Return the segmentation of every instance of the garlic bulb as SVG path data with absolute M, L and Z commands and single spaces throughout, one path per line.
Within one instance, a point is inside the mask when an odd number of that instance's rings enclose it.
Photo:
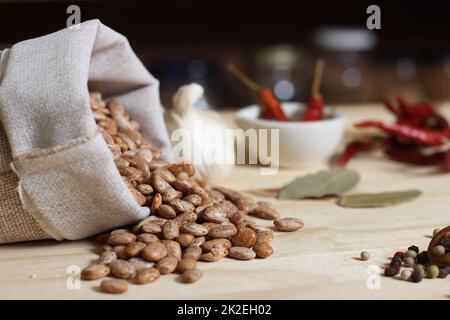
M 185 160 L 190 162 L 196 167 L 196 178 L 207 184 L 224 179 L 229 176 L 234 166 L 235 152 L 233 130 L 234 126 L 216 112 L 209 110 L 203 110 L 194 107 L 194 104 L 203 96 L 204 90 L 202 86 L 193 82 L 192 84 L 181 86 L 173 97 L 173 106 L 171 110 L 166 110 L 164 115 L 172 146 L 174 159 L 177 161 Z

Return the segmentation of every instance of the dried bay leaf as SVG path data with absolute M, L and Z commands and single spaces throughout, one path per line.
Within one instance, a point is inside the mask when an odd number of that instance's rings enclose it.
M 410 201 L 416 198 L 422 194 L 422 191 L 415 189 L 410 190 L 378 193 L 372 193 L 360 194 L 346 195 L 341 197 L 338 203 L 339 205 L 344 207 L 361 208 L 384 207 L 391 206 Z
M 360 177 L 357 171 L 341 168 L 333 169 L 321 171 L 313 174 L 309 174 L 295 179 L 287 185 L 281 189 L 278 195 L 278 199 L 291 199 L 314 198 L 330 195 L 340 195 L 350 190 L 359 182 Z

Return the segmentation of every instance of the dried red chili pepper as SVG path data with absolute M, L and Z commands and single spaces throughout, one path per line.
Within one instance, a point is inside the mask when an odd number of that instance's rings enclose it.
M 356 127 L 361 128 L 373 127 L 378 128 L 393 136 L 397 138 L 402 139 L 413 142 L 419 144 L 430 146 L 434 146 L 441 145 L 446 142 L 446 138 L 444 134 L 440 132 L 417 127 L 412 126 L 408 124 L 404 124 L 400 123 L 396 124 L 389 124 L 378 121 L 364 121 L 355 124 Z
M 351 142 L 347 145 L 345 150 L 341 156 L 335 166 L 339 168 L 345 167 L 351 159 L 361 152 L 365 152 L 373 149 L 374 145 L 374 139 L 366 139 L 368 140 L 353 141 Z
M 382 98 L 382 101 L 385 107 L 391 112 L 396 116 L 398 120 L 401 116 L 400 112 L 397 107 L 394 106 L 390 101 L 385 98 Z
M 450 150 L 449 150 L 445 153 L 443 163 L 443 167 L 446 172 L 450 172 Z
M 443 151 L 443 144 L 449 141 L 450 137 L 450 127 L 448 121 L 442 116 L 435 111 L 431 105 L 426 103 L 412 104 L 406 103 L 401 97 L 397 97 L 398 106 L 396 106 L 386 99 L 382 100 L 386 108 L 396 116 L 396 124 L 387 124 L 377 121 L 367 121 L 356 124 L 357 127 L 375 127 L 381 129 L 387 133 L 389 137 L 382 141 L 383 147 L 385 152 L 391 159 L 402 162 L 419 165 L 431 165 L 443 162 L 444 170 L 450 170 L 450 154 L 446 155 L 448 151 Z M 430 146 L 431 148 L 424 149 L 423 146 Z M 439 146 L 434 151 L 432 150 L 435 146 Z
M 428 117 L 432 116 L 436 113 L 435 112 L 433 108 L 430 104 L 424 103 L 417 104 L 413 105 L 406 103 L 399 95 L 397 98 L 398 103 L 400 107 L 401 114 L 405 117 L 410 118 L 420 118 L 424 119 Z
M 418 165 L 432 165 L 437 164 L 443 161 L 444 156 L 444 152 L 439 152 L 429 155 L 424 154 L 418 150 L 410 149 L 404 149 L 393 147 L 385 149 L 385 153 L 392 159 L 396 161 Z
M 438 146 L 434 153 L 430 153 L 434 147 L 429 148 L 425 148 L 414 143 L 410 143 L 400 142 L 394 137 L 390 137 L 384 141 L 384 150 L 387 155 L 393 160 L 406 163 L 418 165 L 433 165 L 442 162 L 444 156 L 444 152 L 440 151 Z
M 397 123 L 408 124 L 417 127 L 422 127 L 435 130 L 444 130 L 450 128 L 449 124 L 446 119 L 437 113 L 430 104 L 426 103 L 412 104 L 407 103 L 401 97 L 397 97 L 398 107 L 393 105 L 390 101 L 384 98 L 383 97 L 382 101 L 385 107 L 395 115 L 397 119 Z
M 315 121 L 322 120 L 323 118 L 323 102 L 321 98 L 314 98 L 313 96 L 309 102 L 308 106 L 303 116 L 302 121 Z
M 450 126 L 447 120 L 442 116 L 438 114 L 435 114 L 435 115 L 427 119 L 425 127 L 433 129 L 437 130 L 450 131 Z
M 272 114 L 266 110 L 261 112 L 260 113 L 260 117 L 261 119 L 270 120 L 274 120 L 274 118 Z
M 259 93 L 259 97 L 261 104 L 265 107 L 264 112 L 266 112 L 272 116 L 275 119 L 279 121 L 289 121 L 289 119 L 284 113 L 281 106 L 281 102 L 275 97 L 270 89 L 262 89 Z
M 281 106 L 281 102 L 277 99 L 270 89 L 264 88 L 248 77 L 240 70 L 231 63 L 227 65 L 228 71 L 232 74 L 251 90 L 257 94 L 259 102 L 261 108 L 260 117 L 264 119 L 274 120 L 281 121 L 289 121 L 289 118 L 285 115 L 283 110 Z
M 311 92 L 311 98 L 301 120 L 304 121 L 318 121 L 323 119 L 323 112 L 324 106 L 322 98 L 319 92 L 321 80 L 323 75 L 324 63 L 324 59 L 318 59 L 315 67 L 314 76 Z
M 441 131 L 441 134 L 446 137 L 450 139 L 450 129 L 445 130 Z

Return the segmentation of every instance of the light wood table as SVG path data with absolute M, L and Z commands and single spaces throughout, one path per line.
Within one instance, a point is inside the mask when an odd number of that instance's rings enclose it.
M 320 200 L 278 201 L 271 197 L 263 197 L 265 189 L 281 187 L 295 176 L 315 171 L 320 168 L 311 168 L 299 170 L 280 170 L 276 176 L 270 177 L 260 176 L 257 167 L 238 167 L 230 179 L 223 184 L 273 202 L 284 216 L 301 217 L 306 224 L 302 231 L 291 233 L 276 233 L 273 243 L 275 254 L 268 259 L 246 262 L 224 259 L 216 263 L 201 263 L 200 267 L 204 272 L 204 277 L 197 283 L 190 285 L 178 283 L 176 275 L 169 275 L 152 284 L 143 286 L 131 285 L 127 293 L 119 296 L 104 295 L 98 291 L 99 281 L 81 282 L 81 289 L 68 290 L 67 283 L 72 283 L 66 269 L 71 265 L 83 267 L 96 258 L 97 245 L 91 240 L 68 242 L 45 241 L 0 246 L 0 298 L 79 299 L 198 299 L 202 298 L 211 299 L 348 299 L 448 299 L 450 295 L 450 279 L 423 280 L 419 285 L 380 276 L 380 288 L 371 289 L 366 285 L 372 269 L 380 267 L 394 251 L 403 250 L 414 243 L 424 250 L 429 242 L 432 230 L 450 224 L 450 174 L 440 173 L 436 167 L 419 168 L 389 161 L 376 154 L 367 154 L 359 157 L 351 162 L 350 167 L 359 171 L 363 179 L 353 192 L 370 192 L 416 188 L 423 189 L 424 195 L 412 202 L 389 208 L 365 209 L 350 209 L 337 206 L 334 199 Z M 337 108 L 347 115 L 350 123 L 358 119 L 376 118 L 388 119 L 388 114 L 380 108 L 359 107 Z M 356 259 L 362 250 L 370 251 L 371 259 L 365 263 Z M 450 105 L 445 105 L 443 111 L 450 117 Z M 355 130 L 349 129 L 347 138 L 355 134 Z

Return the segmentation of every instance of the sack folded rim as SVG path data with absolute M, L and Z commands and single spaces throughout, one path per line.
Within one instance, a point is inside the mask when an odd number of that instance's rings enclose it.
M 23 152 L 17 152 L 13 157 L 13 168 L 19 178 L 19 194 L 24 208 L 38 223 L 41 228 L 56 240 L 67 239 L 73 240 L 85 238 L 112 228 L 136 222 L 149 214 L 149 208 L 139 206 L 121 176 L 113 161 L 113 157 L 102 136 L 90 125 L 84 135 L 79 136 L 48 148 L 31 148 Z M 82 226 L 78 228 L 57 223 L 62 214 L 55 211 L 54 205 L 42 210 L 48 203 L 54 201 L 52 195 L 42 196 L 35 189 L 40 184 L 46 185 L 51 188 L 48 178 L 41 170 L 48 169 L 49 175 L 55 175 L 52 169 L 65 165 L 64 155 L 80 150 L 97 152 L 100 158 L 108 155 L 108 168 L 110 176 L 105 175 L 104 179 L 114 181 L 117 195 L 125 203 L 121 203 L 116 199 L 110 199 L 104 198 L 105 201 L 116 202 L 118 208 L 101 202 L 102 210 L 111 210 L 119 213 L 110 215 L 103 213 L 99 213 L 99 217 L 104 220 L 95 227 L 88 223 L 84 231 Z M 100 32 L 102 36 L 111 37 L 108 41 L 124 41 L 119 44 L 125 45 L 126 53 L 130 55 L 129 59 L 137 59 L 129 45 L 126 38 L 105 26 L 98 20 L 90 20 L 81 24 L 81 28 L 89 28 L 88 32 L 94 32 L 90 50 L 94 50 L 94 44 Z M 132 67 L 140 68 L 142 66 L 143 70 L 139 70 L 144 80 L 146 75 L 155 80 L 157 91 L 159 82 L 150 75 L 139 60 Z M 84 104 L 89 96 L 88 84 L 90 78 L 86 73 L 85 83 Z M 68 165 L 69 170 L 66 175 L 75 181 L 76 179 L 70 170 L 77 170 L 75 162 Z M 47 168 L 39 165 L 39 161 L 43 162 L 51 158 L 57 162 Z M 11 125 L 5 124 L 4 109 L 2 115 L 2 123 L 9 137 Z M 41 38 L 51 37 L 64 32 L 72 32 L 74 31 L 65 29 Z M 94 116 L 89 104 L 89 111 L 87 116 L 95 124 Z M 157 107 L 161 109 L 161 120 L 162 118 L 162 108 L 157 94 Z M 78 212 L 80 219 L 91 213 Z M 0 109 L 7 108 L 3 102 L 0 98 Z M 143 85 L 145 91 L 145 85 L 151 85 L 145 79 Z M 63 194 L 62 190 L 54 190 L 54 192 Z M 62 202 L 61 208 L 68 208 Z M 0 80 L 0 90 L 4 83 Z M 39 179 L 41 173 L 45 178 Z M 91 199 L 85 195 L 86 201 Z M 77 209 L 84 208 L 81 204 Z M 3 57 L 5 53 L 6 50 L 1 53 Z M 62 182 L 59 187 L 64 188 Z M 98 150 L 92 149 L 94 145 Z M 131 94 L 127 93 L 127 98 Z M 170 147 L 170 142 L 166 146 Z M 80 182 L 80 187 L 84 185 Z M 75 204 L 76 200 L 71 200 Z

